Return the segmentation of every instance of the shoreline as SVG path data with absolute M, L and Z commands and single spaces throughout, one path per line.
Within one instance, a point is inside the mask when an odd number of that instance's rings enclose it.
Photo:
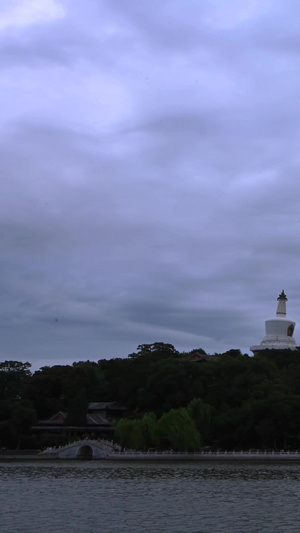
M 59 452 L 46 454 L 34 453 L 23 453 L 19 451 L 9 451 L 8 453 L 0 454 L 0 462 L 19 462 L 68 461 L 84 461 L 88 460 L 95 461 L 122 462 L 176 462 L 180 461 L 191 462 L 285 462 L 300 462 L 300 452 L 228 452 L 213 452 L 193 453 L 175 452 L 171 453 L 133 452 L 121 452 L 108 454 L 100 458 L 92 458 L 88 459 L 75 457 L 71 458 L 63 458 L 59 457 Z

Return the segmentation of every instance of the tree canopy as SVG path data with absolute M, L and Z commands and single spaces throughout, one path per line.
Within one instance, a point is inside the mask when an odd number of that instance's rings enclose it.
M 102 359 L 97 362 L 83 361 L 69 365 L 59 365 L 43 367 L 35 372 L 31 372 L 29 362 L 5 361 L 0 363 L 0 446 L 10 447 L 39 446 L 39 441 L 31 432 L 31 427 L 35 420 L 47 419 L 59 411 L 67 412 L 69 421 L 76 425 L 82 423 L 88 402 L 116 401 L 127 407 L 126 416 L 116 427 L 116 436 L 124 447 L 130 445 L 141 449 L 166 446 L 175 449 L 197 449 L 201 446 L 232 449 L 249 448 L 278 448 L 295 449 L 300 447 L 300 350 L 267 350 L 251 357 L 236 350 L 210 356 L 199 348 L 187 353 L 180 353 L 170 344 L 158 343 L 138 345 L 137 352 L 126 357 L 107 360 Z

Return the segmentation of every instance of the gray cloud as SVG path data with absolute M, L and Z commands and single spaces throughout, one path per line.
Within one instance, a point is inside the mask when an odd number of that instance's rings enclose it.
M 299 217 L 299 107 L 297 2 L 262 4 L 238 2 L 233 7 L 224 2 L 137 2 L 73 2 L 61 0 L 64 15 L 0 30 L 1 53 L 2 125 L 0 132 L 0 163 L 1 189 L 0 212 L 1 258 L 0 265 L 2 357 L 32 361 L 36 368 L 40 365 L 127 355 L 140 343 L 165 341 L 184 351 L 201 346 L 210 353 L 240 347 L 243 352 L 262 339 L 264 320 L 275 313 L 277 295 L 284 288 L 289 296 L 288 311 L 297 322 L 300 294 L 297 278 L 300 263 L 298 251 Z

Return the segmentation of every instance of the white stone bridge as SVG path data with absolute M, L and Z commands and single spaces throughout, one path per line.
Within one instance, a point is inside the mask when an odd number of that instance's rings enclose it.
M 97 440 L 85 439 L 80 441 L 74 442 L 65 446 L 57 448 L 49 448 L 45 450 L 39 454 L 40 456 L 57 458 L 62 459 L 104 459 L 115 452 L 120 450 L 119 446 L 114 445 L 112 442 L 105 440 Z

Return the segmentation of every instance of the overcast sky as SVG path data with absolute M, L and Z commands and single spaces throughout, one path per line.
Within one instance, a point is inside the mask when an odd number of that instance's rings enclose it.
M 174 344 L 182 352 L 201 347 L 209 353 L 222 352 L 236 347 L 249 354 L 249 346 L 260 342 L 264 334 L 264 320 L 276 314 L 277 297 L 283 288 L 288 296 L 288 316 L 300 323 L 300 28 L 300 5 L 298 0 L 94 0 L 0 0 L 0 84 L 1 88 L 0 177 L 1 255 L 0 358 L 31 362 L 34 367 L 124 356 L 136 350 L 139 344 L 160 341 Z

